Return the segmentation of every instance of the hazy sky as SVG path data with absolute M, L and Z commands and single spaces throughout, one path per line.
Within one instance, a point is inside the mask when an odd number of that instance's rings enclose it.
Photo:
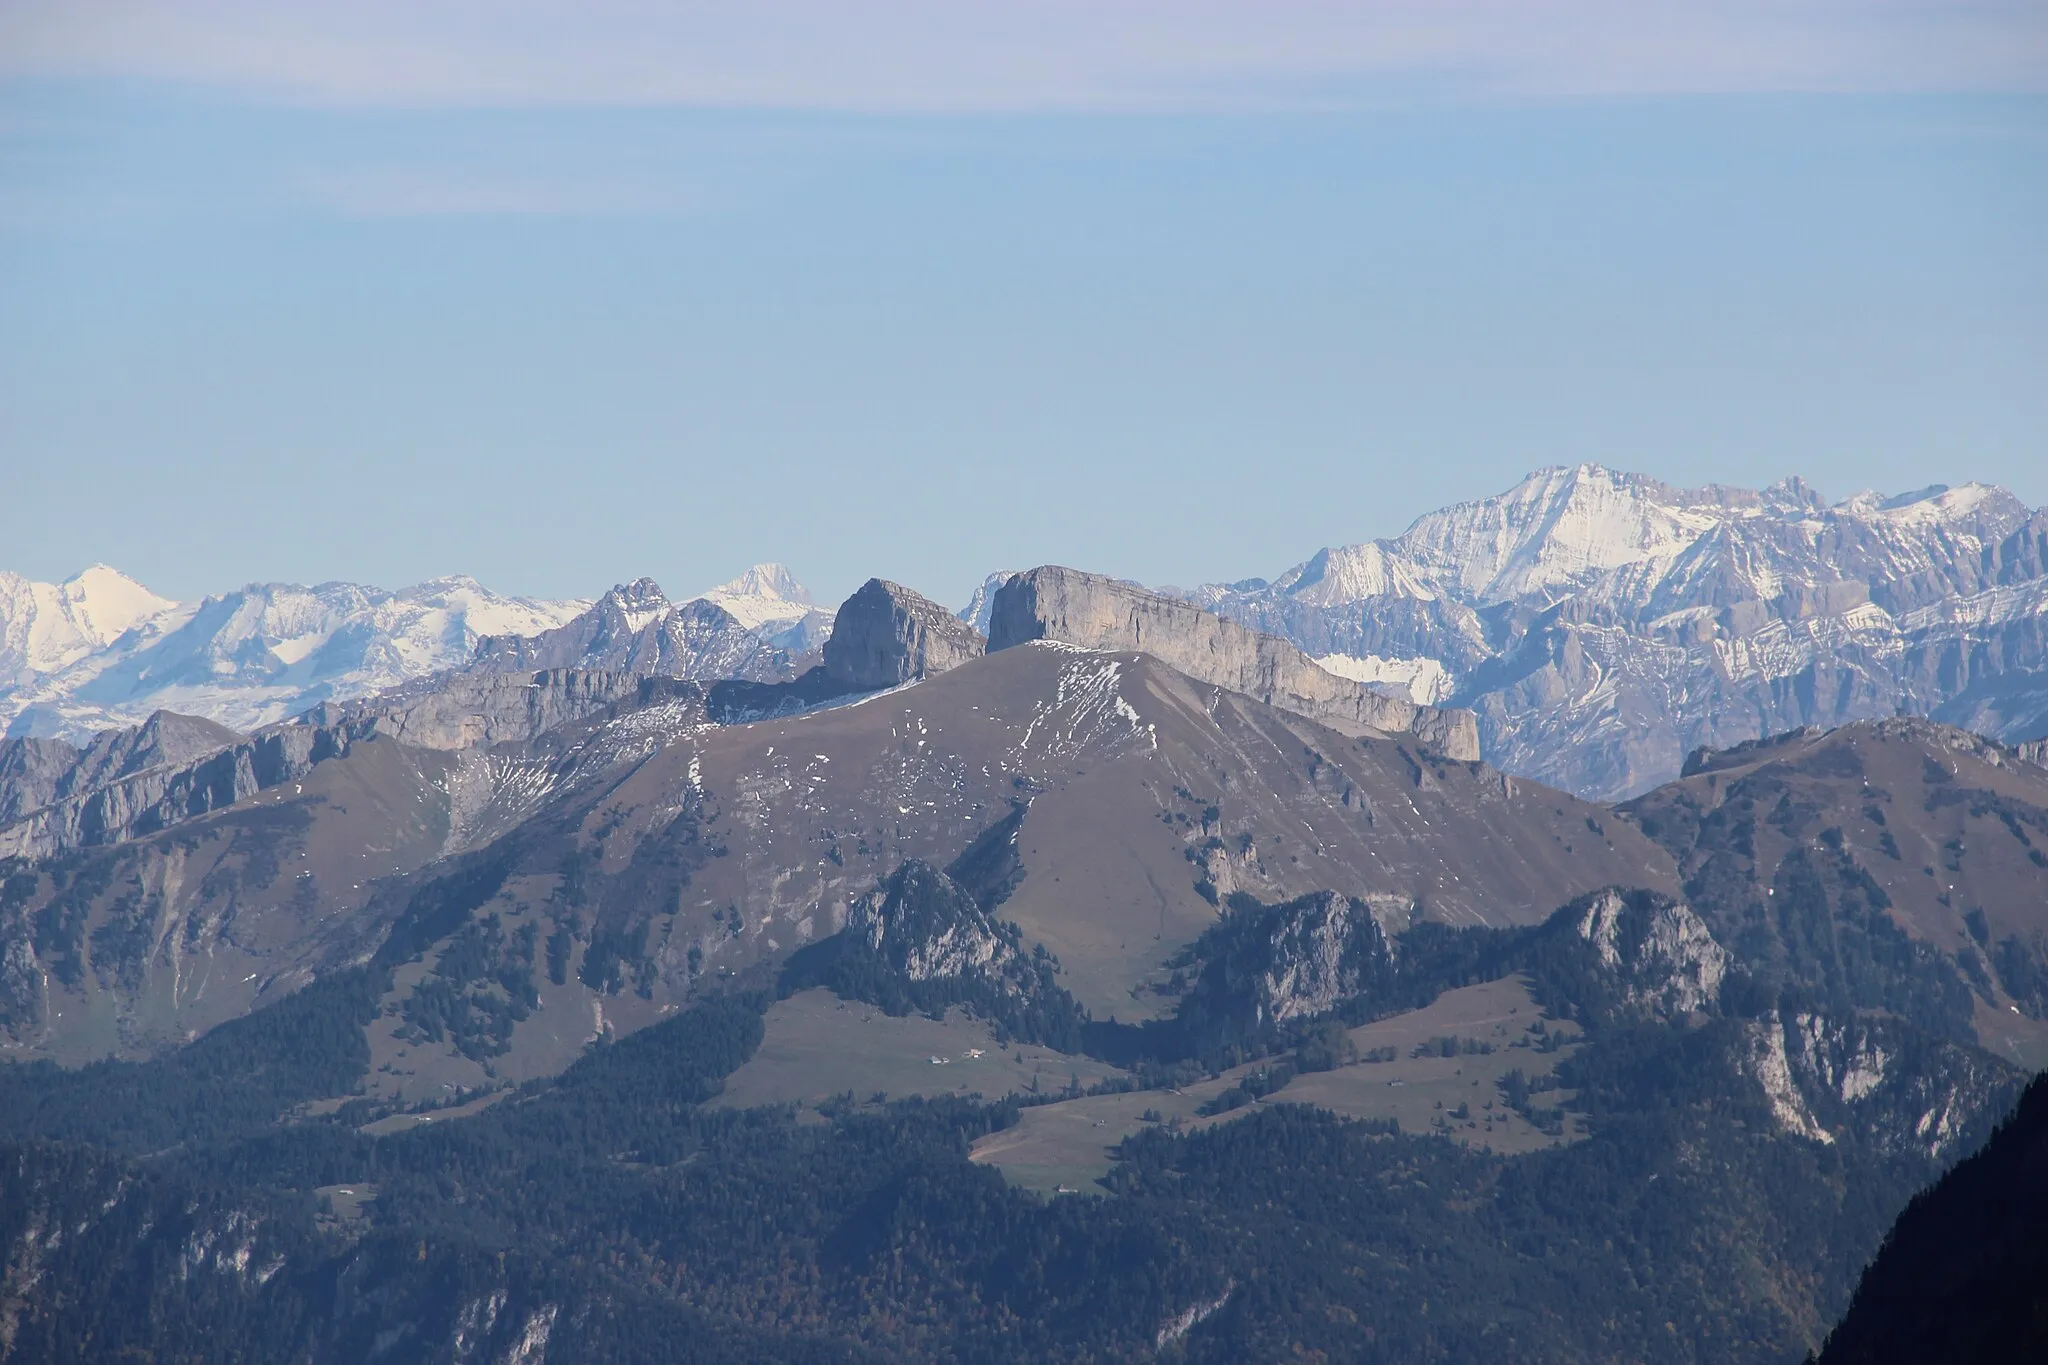
M 1797 471 L 1832 495 L 1984 478 L 2048 504 L 2048 6 L 1882 0 L 1691 3 L 1064 2 L 333 4 L 0 2 L 0 566 L 52 579 L 105 560 L 178 597 L 261 578 L 399 583 L 464 571 L 506 591 L 583 596 L 645 572 L 682 594 L 776 557 L 831 601 L 876 572 L 958 604 L 986 570 L 1055 560 L 1160 583 L 1273 574 L 1325 545 L 1396 533 L 1419 511 L 1504 488 L 1533 466 L 1591 460 L 1680 482 L 1764 483 Z

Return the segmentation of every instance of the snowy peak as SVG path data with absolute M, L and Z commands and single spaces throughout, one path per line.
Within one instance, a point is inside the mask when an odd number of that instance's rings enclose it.
M 1538 470 L 1506 493 L 1423 516 L 1393 544 L 1449 596 L 1470 602 L 1510 600 L 1543 602 L 1620 569 L 1671 562 L 1716 521 L 1701 495 L 1685 495 L 1651 478 L 1585 465 Z
M 718 586 L 702 595 L 714 602 L 726 597 L 771 599 L 795 605 L 808 606 L 815 605 L 809 593 L 794 577 L 785 565 L 775 562 L 764 562 L 753 566 L 733 580 Z
M 33 582 L 17 574 L 0 572 L 0 683 L 57 671 L 99 649 L 104 649 L 136 626 L 173 610 L 178 604 L 154 594 L 133 579 L 105 565 L 95 565 L 58 584 Z
M 1710 605 L 1746 597 L 1770 599 L 1786 584 L 1824 583 L 1884 565 L 1897 574 L 1932 573 L 1959 581 L 1969 576 L 1964 560 L 2016 530 L 2029 517 L 2026 506 L 2004 489 L 1974 482 L 1953 489 L 1941 484 L 1894 497 L 1865 492 L 1831 506 L 1816 488 L 1794 475 L 1760 492 L 1718 485 L 1683 490 L 1641 475 L 1585 464 L 1537 470 L 1501 495 L 1459 504 L 1422 516 L 1399 537 L 1323 551 L 1266 585 L 1208 586 L 1186 596 L 1206 603 L 1273 592 L 1305 606 L 1328 607 L 1388 598 L 1453 601 L 1476 607 L 1511 601 L 1543 609 L 1567 597 L 1592 598 L 1605 610 L 1671 609 L 1673 582 L 1722 582 Z
M 67 618 L 76 624 L 82 635 L 99 645 L 109 644 L 133 627 L 174 607 L 176 603 L 157 595 L 132 578 L 104 564 L 95 564 L 59 585 L 57 591 Z
M 1418 703 L 1455 705 L 1478 713 L 1488 759 L 1509 770 L 1603 797 L 1638 791 L 1673 773 L 1690 747 L 1903 710 L 1957 716 L 2002 738 L 2032 738 L 2048 721 L 2048 514 L 2033 513 L 2007 490 L 1985 484 L 1933 485 L 1896 496 L 1867 491 L 1833 504 L 1807 481 L 1792 476 L 1761 490 L 1715 485 L 1688 489 L 1588 464 L 1535 471 L 1505 492 L 1424 515 L 1399 537 L 1320 552 L 1270 583 L 1212 584 L 1176 595 L 1245 624 L 1287 637 L 1330 671 Z
M 1307 562 L 1283 575 L 1273 587 L 1298 601 L 1324 606 L 1397 595 L 1421 601 L 1433 601 L 1437 595 L 1424 583 L 1416 567 L 1382 541 L 1334 549 L 1324 548 Z
M 31 585 L 17 575 L 0 574 L 0 728 L 12 734 L 87 737 L 100 730 L 138 724 L 159 708 L 196 715 L 243 730 L 284 718 L 321 701 L 359 695 L 466 662 L 482 635 L 540 633 L 573 617 L 588 604 L 499 596 L 466 576 L 437 579 L 394 592 L 355 584 L 255 584 L 195 603 L 169 603 L 113 569 L 97 566 L 60 585 Z
M 1866 492 L 1838 506 L 1835 511 L 1874 521 L 1879 520 L 1901 527 L 1928 527 L 1988 520 L 1997 523 L 2024 521 L 2028 510 L 2014 495 L 1999 487 L 1973 482 L 1954 488 L 1940 484 L 1888 498 Z
M 768 562 L 754 565 L 739 576 L 704 593 L 700 599 L 716 605 L 749 630 L 759 634 L 770 643 L 795 655 L 817 647 L 831 632 L 831 615 L 819 609 L 804 586 L 780 563 Z

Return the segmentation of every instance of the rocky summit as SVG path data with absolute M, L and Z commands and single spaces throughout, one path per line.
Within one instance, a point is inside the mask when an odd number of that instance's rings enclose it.
M 482 670 L 530 670 L 540 668 L 571 668 L 634 672 L 698 679 L 741 678 L 772 680 L 789 676 L 789 655 L 769 644 L 722 607 L 704 598 L 673 604 L 651 578 L 612 588 L 588 611 L 557 628 L 532 635 L 495 635 L 478 640 L 471 668 Z
M 1143 650 L 1192 677 L 1352 733 L 1412 734 L 1448 757 L 1473 762 L 1480 757 L 1477 727 L 1471 714 L 1416 705 L 1330 673 L 1284 639 L 1257 631 L 1180 601 L 1115 579 L 1055 566 L 1045 566 L 1011 577 L 996 590 L 990 617 L 990 648 L 999 650 L 1042 638 L 1096 650 Z
M 824 668 L 834 677 L 858 689 L 884 688 L 949 670 L 984 654 L 987 645 L 980 634 L 938 604 L 898 584 L 873 577 L 844 602 L 839 609 L 824 649 Z

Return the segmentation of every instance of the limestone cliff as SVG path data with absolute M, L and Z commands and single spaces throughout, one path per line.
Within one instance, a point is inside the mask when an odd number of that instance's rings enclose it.
M 1055 566 L 1044 566 L 1013 577 L 997 590 L 991 615 L 989 648 L 996 650 L 1043 638 L 1098 650 L 1141 650 L 1191 677 L 1229 689 L 1349 733 L 1410 734 L 1449 757 L 1472 762 L 1480 758 L 1476 722 L 1471 713 L 1423 706 L 1376 692 L 1364 684 L 1329 673 L 1290 643 L 1214 615 L 1188 603 L 1110 578 Z
M 1699 916 L 1686 905 L 1652 893 L 1609 888 L 1585 898 L 1572 907 L 1577 934 L 1593 947 L 1603 966 L 1618 977 L 1623 1002 L 1671 1017 L 1714 1008 L 1728 967 L 1728 957 Z
M 945 671 L 983 655 L 987 643 L 978 632 L 940 605 L 900 585 L 874 577 L 841 605 L 823 654 L 825 671 L 832 677 L 860 689 L 884 688 Z

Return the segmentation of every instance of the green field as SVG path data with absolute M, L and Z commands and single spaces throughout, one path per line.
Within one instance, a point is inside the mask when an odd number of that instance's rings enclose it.
M 1058 1093 L 1076 1081 L 1084 1088 L 1123 1073 L 1091 1058 L 1070 1056 L 1036 1044 L 999 1045 L 986 1025 L 953 1009 L 943 1022 L 915 1014 L 895 1018 L 868 1004 L 845 1001 L 820 987 L 778 1001 L 765 1015 L 765 1037 L 757 1053 L 728 1079 L 716 1106 L 745 1107 L 794 1103 L 814 1110 L 820 1102 L 849 1091 L 863 1105 L 879 1093 L 893 1099 L 978 1094 L 990 1100 L 1012 1093 Z
M 1197 1128 L 1251 1114 L 1257 1104 L 1308 1103 L 1354 1118 L 1394 1118 L 1407 1133 L 1442 1131 L 1453 1140 L 1501 1153 L 1525 1152 L 1580 1136 L 1575 1126 L 1561 1139 L 1548 1136 L 1505 1107 L 1495 1084 L 1512 1068 L 1532 1077 L 1549 1074 L 1573 1047 L 1539 1053 L 1531 1031 L 1540 1019 L 1545 1030 L 1576 1037 L 1576 1026 L 1545 1018 L 1519 977 L 1449 991 L 1425 1007 L 1349 1031 L 1360 1055 L 1391 1047 L 1398 1053 L 1394 1061 L 1354 1063 L 1331 1071 L 1301 1075 L 1267 1099 L 1211 1118 L 1197 1115 L 1199 1107 L 1266 1063 L 1247 1064 L 1179 1091 L 1149 1091 L 1079 1098 L 1026 1109 L 1015 1126 L 977 1141 L 971 1159 L 998 1167 L 1013 1184 L 1045 1192 L 1096 1192 L 1093 1182 L 1110 1169 L 1116 1144 L 1154 1122 Z M 1488 1055 L 1413 1056 L 1414 1050 L 1445 1037 L 1492 1044 Z M 1539 1102 L 1552 1107 L 1571 1092 L 1545 1094 Z M 1449 1117 L 1461 1102 L 1468 1106 L 1469 1119 Z

